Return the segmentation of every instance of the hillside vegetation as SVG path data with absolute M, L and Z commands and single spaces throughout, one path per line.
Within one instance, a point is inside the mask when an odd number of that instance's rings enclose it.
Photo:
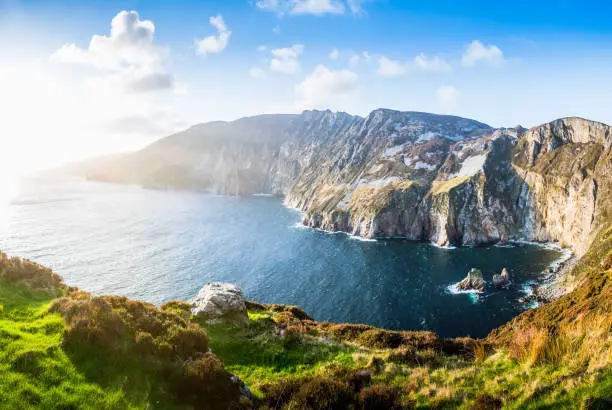
M 573 274 L 583 282 L 575 291 L 554 302 L 522 314 L 481 341 L 468 338 L 440 339 L 434 333 L 389 331 L 363 325 L 318 323 L 297 307 L 248 303 L 249 326 L 205 325 L 191 315 L 187 302 L 170 302 L 159 308 L 149 304 L 113 296 L 96 297 L 64 285 L 59 276 L 38 264 L 0 254 L 0 408 L 86 408 L 109 409 L 138 408 L 222 409 L 229 408 L 353 408 L 357 409 L 422 408 L 609 408 L 612 398 L 612 287 L 612 226 L 602 231 L 590 250 L 575 267 Z

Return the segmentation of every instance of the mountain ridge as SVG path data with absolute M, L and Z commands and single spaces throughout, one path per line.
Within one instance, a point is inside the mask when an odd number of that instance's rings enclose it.
M 82 175 L 95 180 L 134 183 L 150 188 L 210 190 L 220 194 L 243 195 L 262 193 L 284 196 L 287 205 L 304 211 L 304 224 L 326 230 L 343 231 L 368 238 L 400 236 L 415 240 L 429 240 L 443 246 L 453 244 L 474 245 L 511 240 L 556 241 L 580 254 L 584 253 L 593 237 L 591 227 L 601 206 L 598 201 L 609 194 L 609 184 L 605 179 L 612 140 L 611 128 L 605 124 L 576 117 L 562 118 L 530 128 L 495 128 L 472 119 L 413 111 L 400 111 L 381 108 L 374 110 L 365 117 L 355 116 L 342 112 L 311 110 L 296 114 L 272 114 L 200 124 L 157 141 L 140 151 L 86 170 Z

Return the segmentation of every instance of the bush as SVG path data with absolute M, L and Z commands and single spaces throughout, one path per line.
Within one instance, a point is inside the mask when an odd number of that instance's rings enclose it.
M 396 387 L 381 384 L 377 384 L 364 388 L 359 395 L 359 406 L 365 410 L 381 410 L 407 408 L 406 407 L 399 404 L 400 392 Z
M 281 330 L 282 343 L 285 348 L 293 348 L 301 343 L 304 335 L 306 331 L 305 327 L 296 325 L 290 325 L 285 328 Z
M 208 352 L 209 348 L 207 335 L 203 329 L 198 326 L 190 323 L 187 327 L 181 327 L 175 326 L 169 331 L 170 335 L 167 342 L 172 346 L 174 352 L 180 359 L 186 359 L 194 356 L 195 353 Z
M 402 344 L 403 340 L 402 335 L 398 332 L 379 329 L 371 329 L 360 334 L 357 340 L 358 343 L 366 347 L 383 349 L 388 348 L 396 348 Z
M 402 346 L 396 349 L 395 349 L 388 354 L 387 360 L 394 363 L 411 365 L 415 365 L 419 364 L 419 359 L 417 353 L 415 349 L 409 346 Z
M 503 403 L 501 399 L 493 397 L 487 394 L 481 394 L 476 397 L 474 402 L 469 409 L 474 410 L 489 410 L 502 409 Z
M 181 374 L 174 379 L 174 388 L 180 401 L 187 403 L 201 409 L 225 409 L 230 408 L 232 404 L 237 403 L 240 397 L 240 390 L 238 384 L 234 383 L 231 374 L 225 371 L 220 361 L 213 355 L 209 353 L 198 359 L 189 360 L 184 363 Z
M 331 379 L 323 378 L 316 378 L 311 381 L 301 386 L 294 398 L 294 403 L 297 408 L 304 409 L 324 410 L 345 409 L 353 402 L 351 392 L 349 386 L 345 383 Z
M 299 390 L 301 386 L 309 382 L 312 378 L 306 377 L 296 378 L 282 378 L 275 382 L 263 384 L 260 389 L 264 395 L 263 402 L 272 408 L 280 408 L 290 402 L 294 396 Z
M 0 277 L 10 282 L 23 282 L 35 289 L 45 291 L 54 296 L 59 296 L 67 290 L 67 288 L 61 277 L 48 268 L 27 259 L 23 259 L 16 257 L 9 258 L 6 254 L 0 251 Z
M 358 392 L 363 388 L 367 386 L 371 383 L 372 376 L 372 372 L 366 369 L 362 369 L 357 371 L 352 375 L 347 378 L 346 383 L 351 387 L 353 391 Z
M 164 375 L 163 383 L 168 385 L 170 391 L 179 400 L 199 408 L 212 409 L 226 409 L 239 402 L 239 386 L 232 381 L 232 375 L 225 371 L 220 361 L 210 353 L 207 333 L 200 327 L 171 312 L 181 305 L 176 303 L 166 306 L 166 310 L 157 309 L 154 305 L 130 300 L 123 297 L 111 296 L 95 297 L 85 292 L 75 292 L 53 302 L 49 311 L 61 313 L 66 323 L 64 334 L 64 346 L 68 351 L 82 355 L 90 349 L 95 348 L 99 371 L 104 372 L 104 366 L 114 366 L 116 362 L 131 363 L 149 373 Z
M 185 320 L 189 320 L 191 317 L 191 306 L 189 303 L 182 301 L 169 301 L 160 306 L 160 310 L 178 315 Z

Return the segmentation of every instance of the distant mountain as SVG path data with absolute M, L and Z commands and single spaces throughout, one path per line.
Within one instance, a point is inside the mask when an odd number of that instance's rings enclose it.
M 366 237 L 400 236 L 418 240 L 428 239 L 441 245 L 487 243 L 514 239 L 564 242 L 580 253 L 584 252 L 594 234 L 593 225 L 599 216 L 602 198 L 610 198 L 610 154 L 612 138 L 609 126 L 579 118 L 562 119 L 527 130 L 521 127 L 496 129 L 477 121 L 453 116 L 377 109 L 364 118 L 330 111 L 308 111 L 294 115 L 266 115 L 244 118 L 230 122 L 212 122 L 198 125 L 155 142 L 139 152 L 81 167 L 81 174 L 96 180 L 139 184 L 148 188 L 210 190 L 221 194 L 244 195 L 263 193 L 285 196 L 286 204 L 305 211 L 304 224 L 328 230 L 340 230 Z

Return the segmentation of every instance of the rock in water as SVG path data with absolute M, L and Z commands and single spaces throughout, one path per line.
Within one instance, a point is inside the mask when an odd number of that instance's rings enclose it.
M 458 289 L 466 291 L 471 290 L 484 291 L 485 285 L 485 281 L 484 281 L 482 272 L 478 269 L 472 268 L 464 279 L 457 284 Z
M 501 274 L 495 274 L 493 277 L 493 282 L 496 287 L 504 287 L 509 285 L 510 277 L 509 279 L 509 274 L 505 266 L 502 270 Z
M 218 324 L 222 323 L 233 324 L 245 324 L 249 321 L 244 297 L 240 288 L 232 284 L 226 283 L 209 283 L 203 287 L 195 298 L 191 301 L 193 314 L 202 318 L 209 324 Z

